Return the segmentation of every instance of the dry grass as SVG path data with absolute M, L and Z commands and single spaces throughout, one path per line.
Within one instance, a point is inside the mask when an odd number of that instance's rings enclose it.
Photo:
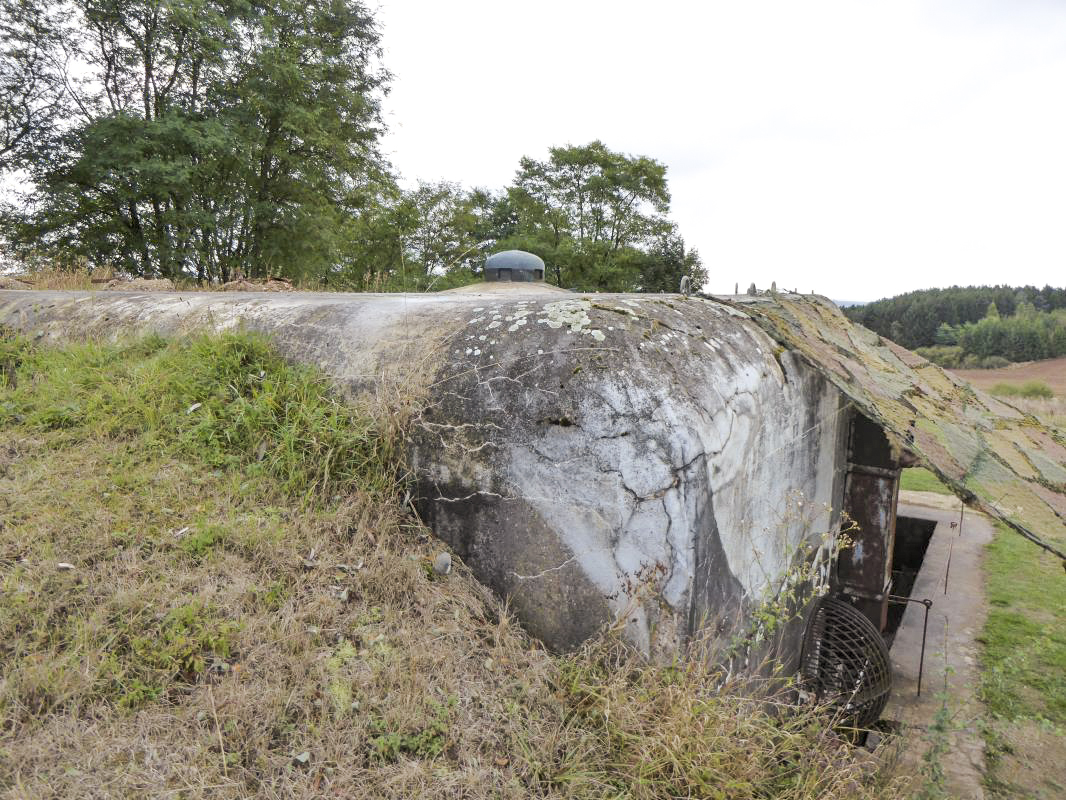
M 162 291 L 168 290 L 193 291 L 221 291 L 223 286 L 211 283 L 199 284 L 192 278 L 180 278 L 173 281 L 157 278 L 138 278 L 119 273 L 108 267 L 91 269 L 79 264 L 67 265 L 59 264 L 47 259 L 40 258 L 19 262 L 14 271 L 5 276 L 6 280 L 0 280 L 0 289 L 23 289 L 74 291 L 99 291 L 111 289 L 124 289 Z M 279 286 L 245 282 L 247 291 L 264 289 L 277 290 Z M 309 284 L 305 286 L 284 285 L 284 289 L 290 291 L 300 289 L 321 290 L 322 286 Z
M 69 270 L 56 268 L 40 268 L 18 274 L 14 276 L 19 281 L 28 285 L 34 289 L 49 290 L 64 290 L 71 291 L 100 289 L 116 276 L 110 271 L 99 271 L 91 272 L 83 268 Z
M 956 374 L 985 391 L 993 391 L 998 387 L 1008 387 L 1020 393 L 1027 384 L 1043 384 L 1056 395 L 1051 398 L 1009 396 L 1006 401 L 1022 410 L 1038 417 L 1043 422 L 1066 432 L 1066 357 L 1048 360 L 1013 364 L 1002 369 L 986 370 L 952 370 Z
M 150 339 L 122 349 L 85 346 L 50 352 L 5 340 L 0 356 L 0 554 L 0 790 L 8 797 L 341 797 L 864 798 L 898 796 L 832 732 L 817 711 L 793 709 L 752 681 L 725 682 L 698 655 L 674 666 L 650 667 L 631 657 L 610 633 L 571 656 L 551 655 L 531 640 L 462 565 L 442 579 L 430 567 L 440 547 L 404 506 L 390 443 L 394 417 L 338 408 L 315 375 L 283 365 L 253 339 L 227 337 L 173 345 Z

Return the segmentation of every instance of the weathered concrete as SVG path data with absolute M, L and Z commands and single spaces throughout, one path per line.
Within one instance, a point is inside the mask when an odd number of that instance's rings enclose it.
M 287 357 L 321 367 L 349 396 L 401 389 L 420 398 L 409 445 L 424 517 L 485 582 L 507 597 L 530 631 L 554 647 L 573 647 L 607 621 L 625 618 L 627 638 L 649 655 L 668 655 L 709 621 L 732 620 L 778 585 L 801 547 L 833 529 L 841 486 L 845 408 L 841 394 L 814 369 L 779 346 L 742 312 L 711 299 L 658 295 L 577 295 L 530 284 L 495 284 L 482 290 L 414 295 L 0 292 L 0 322 L 46 339 L 113 338 L 154 331 L 169 334 L 240 327 L 268 333 Z

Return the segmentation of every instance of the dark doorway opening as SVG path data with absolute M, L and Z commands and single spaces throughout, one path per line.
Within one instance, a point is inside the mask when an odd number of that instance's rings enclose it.
M 936 521 L 913 517 L 896 516 L 895 545 L 892 560 L 892 596 L 897 597 L 910 597 L 915 582 L 936 525 Z M 886 626 L 884 632 L 886 643 L 891 646 L 895 633 L 902 621 L 908 603 L 895 601 L 889 604 Z

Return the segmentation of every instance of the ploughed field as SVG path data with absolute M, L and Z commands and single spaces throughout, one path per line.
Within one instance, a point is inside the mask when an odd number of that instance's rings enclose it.
M 1055 359 L 1014 364 L 1004 368 L 987 370 L 951 370 L 954 374 L 968 381 L 978 388 L 996 394 L 1002 394 L 1003 388 L 1017 390 L 1017 394 L 1000 397 L 1026 412 L 1034 414 L 1047 424 L 1057 427 L 1066 432 L 1066 357 Z M 1035 385 L 1046 387 L 1054 393 L 1053 397 L 1025 396 L 1026 389 Z
M 1066 397 L 1066 357 L 1061 358 L 1015 364 L 1000 369 L 950 370 L 955 374 L 987 392 L 999 383 L 1022 384 L 1031 381 L 1039 381 L 1045 383 L 1058 398 Z

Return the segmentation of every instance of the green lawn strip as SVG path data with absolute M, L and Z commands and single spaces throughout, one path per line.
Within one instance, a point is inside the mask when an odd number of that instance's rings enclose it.
M 930 492 L 948 495 L 952 492 L 939 481 L 932 472 L 925 468 L 917 467 L 903 470 L 901 478 L 900 488 L 904 490 Z
M 986 787 L 993 797 L 1011 798 L 1029 796 L 1027 791 L 1002 779 L 1003 759 L 1021 757 L 1029 770 L 1039 766 L 1024 760 L 1034 758 L 1034 753 L 1013 755 L 1012 739 L 1034 726 L 1057 737 L 1066 736 L 1066 578 L 1058 561 L 1035 552 L 1031 544 L 997 522 L 997 536 L 986 548 L 985 571 L 989 610 L 984 629 L 980 635 L 982 674 L 978 693 L 987 711 L 983 728 L 987 749 Z M 1043 779 L 1055 785 L 1047 773 Z
M 1038 554 L 1029 543 L 1001 525 L 997 525 L 997 537 L 988 545 L 985 566 L 990 609 L 985 627 L 979 639 L 984 647 L 983 657 L 984 675 L 981 690 L 982 698 L 991 713 L 1009 720 L 1023 717 L 1044 719 L 1059 725 L 1066 725 L 1066 579 L 1058 560 Z

